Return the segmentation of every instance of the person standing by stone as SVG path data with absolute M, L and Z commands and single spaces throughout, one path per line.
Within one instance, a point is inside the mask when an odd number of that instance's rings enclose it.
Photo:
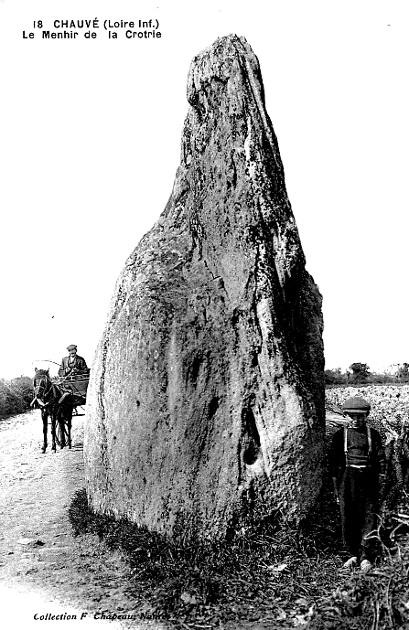
M 73 376 L 79 374 L 88 374 L 88 368 L 84 358 L 78 355 L 77 354 L 77 346 L 71 343 L 67 348 L 69 356 L 63 358 L 58 373 L 59 376 Z
M 360 563 L 361 571 L 369 571 L 376 556 L 376 546 L 374 539 L 368 538 L 369 533 L 377 528 L 377 515 L 379 511 L 380 495 L 384 485 L 385 465 L 385 456 L 380 435 L 376 430 L 369 427 L 366 422 L 370 411 L 370 404 L 362 397 L 352 397 L 345 401 L 342 408 L 345 413 L 352 421 L 334 434 L 330 451 L 330 468 L 334 486 L 334 498 L 339 504 L 343 542 L 350 556 L 343 567 L 353 569 Z

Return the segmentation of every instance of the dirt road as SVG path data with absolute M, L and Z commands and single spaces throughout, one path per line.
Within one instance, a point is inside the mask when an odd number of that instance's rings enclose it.
M 120 554 L 107 551 L 97 538 L 89 536 L 73 538 L 68 517 L 68 508 L 74 493 L 85 485 L 82 454 L 84 416 L 74 416 L 73 421 L 73 448 L 41 453 L 42 431 L 40 412 L 35 411 L 0 422 L 0 628 L 35 628 L 61 626 L 61 620 L 81 629 L 109 627 L 113 629 L 123 627 L 160 629 L 166 627 L 160 622 L 145 622 L 142 613 L 134 608 L 126 592 L 128 568 Z M 107 621 L 103 618 L 116 616 L 131 616 L 132 622 Z

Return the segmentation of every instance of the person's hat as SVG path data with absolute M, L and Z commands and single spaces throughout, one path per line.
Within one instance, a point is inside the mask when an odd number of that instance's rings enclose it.
M 69 344 L 71 345 L 67 346 L 67 349 L 68 351 L 72 349 L 77 349 L 77 346 L 74 344 Z
M 347 412 L 356 413 L 367 413 L 370 411 L 371 407 L 370 403 L 363 398 L 358 396 L 352 397 L 348 399 L 343 403 L 342 408 L 344 412 L 349 413 Z

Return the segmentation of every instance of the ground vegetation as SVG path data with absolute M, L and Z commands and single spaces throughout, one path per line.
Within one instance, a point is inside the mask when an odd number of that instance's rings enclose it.
M 283 513 L 276 513 L 253 529 L 236 531 L 227 539 L 211 545 L 184 545 L 182 534 L 177 545 L 165 537 L 129 522 L 95 514 L 88 504 L 85 489 L 77 492 L 70 508 L 70 518 L 75 535 L 96 534 L 110 551 L 118 550 L 125 555 L 131 569 L 128 593 L 146 615 L 165 620 L 172 628 L 250 628 L 255 622 L 258 628 L 284 628 L 303 627 L 315 630 L 346 628 L 352 630 L 402 628 L 409 627 L 409 509 L 406 471 L 409 452 L 406 447 L 409 406 L 409 386 L 373 386 L 334 388 L 327 390 L 326 404 L 330 419 L 327 425 L 327 447 L 338 425 L 336 418 L 343 420 L 340 410 L 344 400 L 352 395 L 365 396 L 372 404 L 371 424 L 380 431 L 387 451 L 388 475 L 384 506 L 379 518 L 378 529 L 372 533 L 378 542 L 379 558 L 370 573 L 345 572 L 342 568 L 345 557 L 341 542 L 338 509 L 333 500 L 331 482 L 327 470 L 319 501 L 306 519 L 298 526 L 288 522 Z

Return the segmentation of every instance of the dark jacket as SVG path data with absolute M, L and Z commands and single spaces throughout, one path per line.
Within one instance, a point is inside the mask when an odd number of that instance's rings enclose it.
M 83 357 L 76 355 L 74 360 L 71 364 L 69 356 L 63 358 L 58 374 L 61 376 L 68 376 L 76 374 L 88 374 L 88 367 Z

